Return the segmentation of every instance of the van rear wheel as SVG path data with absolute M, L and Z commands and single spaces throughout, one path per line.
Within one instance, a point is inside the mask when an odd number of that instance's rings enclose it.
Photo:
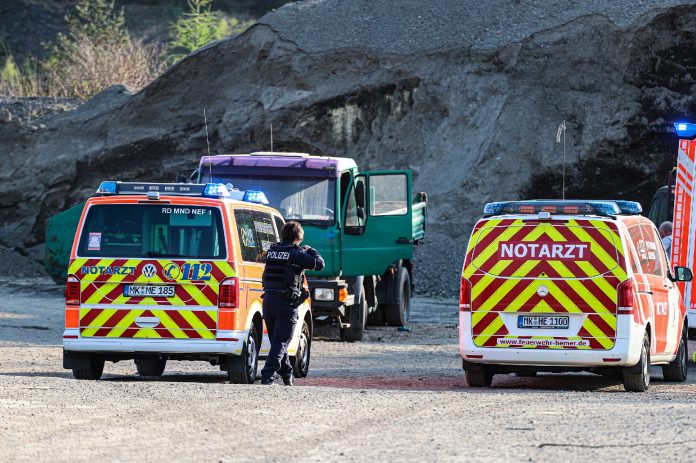
M 293 375 L 297 378 L 305 378 L 308 374 L 310 361 L 311 347 L 311 333 L 307 322 L 303 320 L 303 324 L 296 356 L 290 358 L 293 369 Z
M 622 370 L 624 387 L 626 391 L 637 392 L 645 392 L 649 388 L 650 380 L 650 340 L 648 335 L 646 332 L 644 335 L 640 358 L 637 364 L 631 367 L 625 368 Z
M 73 375 L 75 379 L 82 380 L 98 380 L 102 377 L 105 361 L 102 359 L 89 358 L 89 367 L 83 368 L 72 369 Z
M 162 359 L 149 357 L 147 358 L 135 359 L 136 368 L 139 376 L 150 377 L 161 377 L 166 367 L 166 359 Z
M 242 355 L 231 357 L 230 366 L 228 372 L 228 376 L 230 383 L 237 384 L 253 384 L 257 377 L 259 349 L 260 344 L 257 332 L 256 327 L 252 322 L 252 324 L 242 350 Z
M 490 387 L 492 383 L 493 375 L 488 367 L 482 365 L 482 368 L 471 369 L 465 370 L 465 375 L 467 382 L 470 387 Z
M 663 378 L 665 381 L 676 382 L 682 382 L 686 381 L 688 372 L 688 348 L 685 335 L 683 335 L 680 341 L 679 347 L 675 359 L 667 365 L 662 366 Z

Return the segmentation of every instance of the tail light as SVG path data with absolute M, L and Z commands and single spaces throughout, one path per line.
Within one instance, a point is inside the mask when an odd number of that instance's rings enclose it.
M 75 275 L 71 275 L 67 277 L 66 283 L 65 294 L 65 304 L 71 306 L 75 306 L 80 305 L 80 281 Z
M 239 307 L 238 303 L 239 301 L 239 289 L 238 278 L 234 277 L 230 277 L 225 279 L 220 283 L 218 305 L 219 308 L 231 308 L 235 309 Z
M 620 314 L 633 314 L 633 284 L 632 279 L 628 279 L 620 284 L 617 289 L 618 296 L 617 299 L 617 312 Z
M 466 278 L 462 277 L 461 279 L 460 294 L 460 311 L 471 311 L 471 284 Z

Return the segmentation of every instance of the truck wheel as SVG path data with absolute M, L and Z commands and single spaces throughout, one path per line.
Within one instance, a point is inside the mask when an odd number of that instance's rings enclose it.
M 639 361 L 635 366 L 622 369 L 624 387 L 626 391 L 637 392 L 644 392 L 649 388 L 650 380 L 650 340 L 648 334 L 645 333 Z
M 665 381 L 676 382 L 682 382 L 686 381 L 688 372 L 687 370 L 688 354 L 688 348 L 685 335 L 683 335 L 680 341 L 679 347 L 675 359 L 667 365 L 662 366 L 663 378 Z
M 487 367 L 483 366 L 481 369 L 477 369 L 465 370 L 465 375 L 467 382 L 470 387 L 490 387 L 492 383 L 493 375 Z
M 692 328 L 691 328 L 689 329 L 688 330 L 688 339 L 691 340 L 696 340 L 696 329 Z
M 88 368 L 84 368 L 72 369 L 73 375 L 75 379 L 82 380 L 97 380 L 101 378 L 103 372 L 105 361 L 101 359 L 90 358 Z
M 367 308 L 363 290 L 361 295 L 360 302 L 348 308 L 348 322 L 350 323 L 350 327 L 341 329 L 340 334 L 342 341 L 352 342 L 357 341 L 361 341 L 363 336 L 366 319 Z
M 135 359 L 136 368 L 139 376 L 152 377 L 158 377 L 162 376 L 166 366 L 166 359 L 153 358 L 149 358 Z
M 234 384 L 252 384 L 256 381 L 258 367 L 259 345 L 259 339 L 255 325 L 252 323 L 251 327 L 248 334 L 247 339 L 244 343 L 241 355 L 232 357 L 230 363 L 230 367 L 228 371 L 228 377 L 230 382 Z
M 408 322 L 410 313 L 411 288 L 410 281 L 410 277 L 407 269 L 400 266 L 395 277 L 395 284 L 399 292 L 399 302 L 396 304 L 384 304 L 384 314 L 386 321 L 389 326 L 403 326 Z
M 305 378 L 308 374 L 310 361 L 311 347 L 311 340 L 312 342 L 309 326 L 306 321 L 303 321 L 302 332 L 301 330 L 300 339 L 296 356 L 291 357 L 291 363 L 293 367 L 293 375 L 297 378 Z
M 385 326 L 384 311 L 384 304 L 377 304 L 373 312 L 368 313 L 367 318 L 367 324 L 371 326 Z

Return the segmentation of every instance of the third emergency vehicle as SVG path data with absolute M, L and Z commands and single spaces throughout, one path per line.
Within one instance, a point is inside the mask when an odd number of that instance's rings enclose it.
M 687 372 L 686 311 L 675 281 L 691 281 L 691 271 L 683 266 L 671 269 L 655 225 L 640 214 L 639 203 L 624 201 L 514 201 L 486 204 L 482 219 L 475 225 L 467 250 L 461 281 L 460 304 L 460 350 L 469 386 L 490 386 L 495 373 L 535 374 L 540 371 L 585 370 L 600 373 L 620 373 L 627 391 L 646 391 L 650 381 L 649 365 L 661 365 L 666 381 L 685 381 Z

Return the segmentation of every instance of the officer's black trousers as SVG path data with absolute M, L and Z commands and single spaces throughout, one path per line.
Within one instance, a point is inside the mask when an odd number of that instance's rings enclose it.
M 292 372 L 292 368 L 287 351 L 295 329 L 298 319 L 298 310 L 289 302 L 282 299 L 279 295 L 271 293 L 265 293 L 263 300 L 263 315 L 268 332 L 269 339 L 271 344 L 268 357 L 262 370 L 262 379 L 269 379 L 275 372 L 284 377 L 289 376 Z

